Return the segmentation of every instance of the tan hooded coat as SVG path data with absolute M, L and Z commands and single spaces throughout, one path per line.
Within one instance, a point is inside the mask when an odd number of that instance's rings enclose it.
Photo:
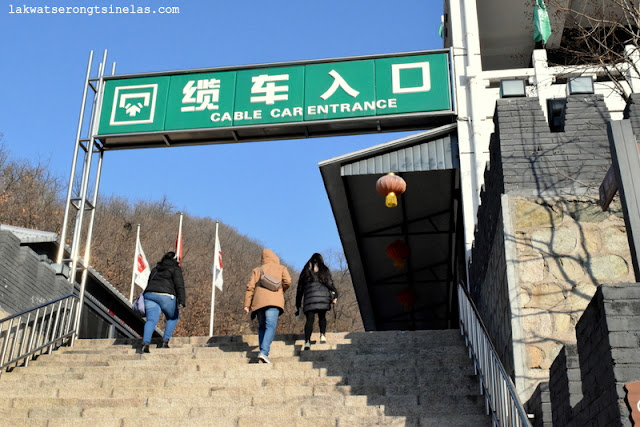
M 272 276 L 281 278 L 282 282 L 282 288 L 274 292 L 257 285 L 260 278 L 260 268 L 253 269 L 249 282 L 247 283 L 244 301 L 244 307 L 248 307 L 252 313 L 252 318 L 255 314 L 255 311 L 262 308 L 272 306 L 280 309 L 280 314 L 284 313 L 284 293 L 291 284 L 291 277 L 286 267 L 280 264 L 280 260 L 272 250 L 264 248 L 262 252 L 262 259 L 261 264 L 263 272 Z

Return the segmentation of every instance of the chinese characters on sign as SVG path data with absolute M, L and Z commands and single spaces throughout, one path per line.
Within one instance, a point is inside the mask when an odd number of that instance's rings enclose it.
M 99 133 L 105 134 L 193 129 L 354 118 L 374 116 L 451 110 L 451 101 L 448 58 L 446 53 L 431 54 L 286 66 L 262 69 L 254 69 L 107 80 L 106 84 Z
M 219 100 L 220 80 L 214 79 L 205 79 L 196 81 L 191 79 L 183 88 L 183 94 L 181 112 L 202 111 L 206 109 L 209 110 L 216 110 L 220 107 L 216 104 Z M 194 103 L 198 105 L 190 105 Z M 194 98 L 194 93 L 197 97 Z

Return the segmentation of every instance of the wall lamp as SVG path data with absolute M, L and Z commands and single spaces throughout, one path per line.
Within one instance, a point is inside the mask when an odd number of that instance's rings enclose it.
M 526 97 L 525 86 L 525 79 L 508 79 L 506 80 L 500 80 L 500 98 Z
M 581 76 L 575 77 L 569 79 L 567 83 L 567 90 L 569 95 L 584 94 L 594 94 L 594 82 L 592 76 Z

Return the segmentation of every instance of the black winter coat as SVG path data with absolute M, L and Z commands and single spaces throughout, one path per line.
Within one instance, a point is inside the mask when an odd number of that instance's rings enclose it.
M 152 269 L 148 283 L 145 292 L 164 293 L 177 296 L 178 305 L 186 306 L 186 296 L 182 272 L 180 267 L 175 259 L 164 259 Z
M 296 307 L 300 308 L 303 302 L 303 312 L 305 313 L 311 311 L 318 310 L 327 311 L 331 309 L 331 303 L 333 299 L 337 298 L 337 291 L 331 278 L 326 285 L 319 281 L 317 274 L 314 273 L 309 280 L 304 280 L 301 278 L 298 283 L 296 299 Z

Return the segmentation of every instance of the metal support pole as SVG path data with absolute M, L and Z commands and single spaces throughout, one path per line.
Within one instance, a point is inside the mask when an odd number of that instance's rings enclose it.
M 76 142 L 74 150 L 72 165 L 68 188 L 64 215 L 56 263 L 61 264 L 63 259 L 67 233 L 69 213 L 71 205 L 71 199 L 76 171 L 76 166 L 82 131 L 82 127 L 84 119 L 89 81 L 92 66 L 93 56 L 93 51 L 91 51 L 88 62 L 81 106 L 76 136 Z
M 89 220 L 89 224 L 85 244 L 85 251 L 83 271 L 80 286 L 78 308 L 74 325 L 75 332 L 71 342 L 72 347 L 79 334 L 80 319 L 82 315 L 90 257 L 90 249 L 93 230 L 93 226 L 101 173 L 103 156 L 104 152 L 102 148 L 97 146 L 94 136 L 99 122 L 98 118 L 100 113 L 100 101 L 102 96 L 104 84 L 103 80 L 107 57 L 107 52 L 105 49 L 102 62 L 99 68 L 99 81 L 92 111 L 92 115 L 89 127 L 89 146 L 87 147 L 80 195 L 81 199 L 80 208 L 76 222 L 77 233 L 74 233 L 74 242 L 72 246 L 72 267 L 71 271 L 72 283 L 75 282 L 76 271 L 78 262 L 79 243 L 87 197 L 92 157 L 94 153 L 94 147 L 97 147 L 99 156 L 93 195 L 91 206 L 92 212 Z
M 97 201 L 100 177 L 102 167 L 103 155 L 103 150 L 99 149 L 99 157 L 97 169 L 96 181 L 94 185 L 94 193 L 92 201 L 92 209 L 88 227 L 87 235 L 85 245 L 85 253 L 83 259 L 84 265 L 80 288 L 80 303 L 78 311 L 78 316 L 76 324 L 76 328 L 74 336 L 71 341 L 72 346 L 79 333 L 79 327 L 80 315 L 82 308 L 88 275 L 88 271 L 90 260 L 91 243 L 96 210 L 95 206 Z

